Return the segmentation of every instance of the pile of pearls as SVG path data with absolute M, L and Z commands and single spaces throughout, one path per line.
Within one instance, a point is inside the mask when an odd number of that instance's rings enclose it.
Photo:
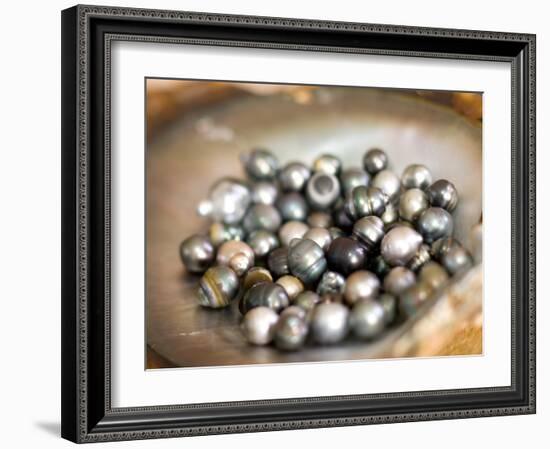
M 450 181 L 443 179 L 433 181 L 431 171 L 425 165 L 415 164 L 407 166 L 400 177 L 388 168 L 389 160 L 385 152 L 376 148 L 365 152 L 361 167 L 343 169 L 341 159 L 329 154 L 319 156 L 310 167 L 297 161 L 281 166 L 274 154 L 264 149 L 255 149 L 241 158 L 247 179 L 222 178 L 213 185 L 207 198 L 198 205 L 198 213 L 213 220 L 206 235 L 198 234 L 185 239 L 180 246 L 181 258 L 188 272 L 202 274 L 197 287 L 197 302 L 205 308 L 220 309 L 237 300 L 242 314 L 241 329 L 245 339 L 252 345 L 274 345 L 284 351 L 298 350 L 307 344 L 330 345 L 351 337 L 369 342 L 381 336 L 387 328 L 413 316 L 426 301 L 445 286 L 451 277 L 468 269 L 474 263 L 471 255 L 453 236 L 453 214 L 458 202 L 458 191 Z

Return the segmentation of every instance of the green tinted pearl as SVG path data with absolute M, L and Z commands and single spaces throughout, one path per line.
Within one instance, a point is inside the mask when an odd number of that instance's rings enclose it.
M 291 247 L 288 254 L 288 261 L 290 272 L 301 280 L 305 285 L 310 285 L 316 282 L 326 270 L 327 264 L 322 248 L 310 239 L 302 239 Z
M 343 171 L 340 176 L 341 187 L 344 195 L 350 194 L 353 189 L 358 186 L 368 186 L 370 179 L 370 175 L 365 171 L 359 168 L 350 168 Z
M 351 219 L 356 220 L 365 216 L 373 215 L 380 216 L 384 213 L 389 198 L 383 191 L 375 187 L 357 186 L 346 199 L 344 206 L 347 214 Z
M 248 290 L 243 297 L 241 311 L 245 313 L 254 308 L 262 306 L 271 308 L 277 312 L 280 311 L 289 305 L 288 295 L 282 286 L 274 283 L 264 282 L 255 285 Z

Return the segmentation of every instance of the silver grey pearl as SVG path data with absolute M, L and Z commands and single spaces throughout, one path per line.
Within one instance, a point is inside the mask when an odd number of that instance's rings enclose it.
M 365 216 L 375 215 L 376 216 L 380 216 L 384 213 L 388 199 L 388 198 L 383 191 L 375 187 L 357 186 L 346 199 L 344 204 L 345 212 L 351 219 L 356 220 Z
M 426 190 L 432 183 L 432 177 L 431 173 L 427 167 L 421 164 L 412 164 L 406 167 L 401 177 L 401 182 L 404 188 L 407 189 L 418 188 L 422 190 Z
M 308 320 L 308 313 L 304 308 L 293 305 L 286 308 L 280 313 L 279 317 L 284 317 L 289 315 L 293 315 L 298 317 L 303 320 L 306 321 Z
M 251 287 L 244 295 L 242 299 L 242 303 L 240 308 L 242 312 L 246 313 L 253 308 L 262 306 L 270 308 L 278 312 L 289 306 L 289 299 L 283 287 L 279 284 L 267 282 L 262 282 Z
M 421 269 L 423 265 L 430 261 L 431 258 L 430 253 L 430 247 L 426 244 L 422 244 L 417 252 L 413 258 L 409 261 L 407 265 L 412 271 L 416 272 Z
M 256 204 L 260 204 L 273 205 L 277 199 L 279 195 L 279 190 L 276 184 L 271 182 L 263 181 L 254 184 L 251 188 L 251 194 L 252 202 Z
M 352 235 L 368 252 L 372 252 L 379 246 L 381 241 L 385 234 L 383 221 L 378 216 L 366 216 L 356 221 L 353 227 Z
M 456 208 L 458 201 L 458 194 L 454 185 L 449 180 L 441 179 L 433 183 L 426 191 L 430 204 L 435 207 L 440 207 L 450 212 L 451 212 Z
M 366 171 L 372 175 L 374 175 L 379 172 L 383 170 L 387 167 L 388 163 L 388 158 L 385 152 L 379 149 L 375 148 L 370 150 L 364 155 L 363 160 L 363 165 Z
M 416 228 L 423 238 L 426 243 L 431 243 L 441 238 L 452 236 L 454 226 L 452 216 L 445 209 L 437 207 L 430 207 L 423 212 L 418 219 L 416 226 Z
M 375 175 L 371 182 L 371 186 L 380 189 L 388 197 L 390 202 L 395 202 L 399 195 L 401 187 L 401 182 L 398 176 L 393 172 L 389 170 L 382 170 Z
M 332 225 L 332 218 L 330 214 L 324 212 L 316 211 L 309 214 L 307 219 L 307 223 L 310 227 L 315 228 L 313 227 L 330 228 Z
M 310 285 L 316 282 L 326 270 L 327 266 L 327 262 L 322 248 L 310 239 L 302 239 L 289 249 L 288 257 L 288 261 L 290 272 L 301 280 L 305 285 Z
M 307 313 L 313 310 L 317 304 L 321 302 L 321 297 L 313 291 L 305 291 L 298 295 L 295 299 L 293 303 L 296 306 L 303 308 Z
M 199 282 L 197 289 L 197 298 L 200 305 L 204 307 L 213 308 L 220 308 L 228 306 L 237 295 L 239 291 L 239 279 L 236 273 L 228 267 L 224 266 L 217 266 L 208 269 Z
M 421 269 L 419 273 L 419 280 L 429 285 L 434 291 L 439 289 L 446 285 L 448 281 L 449 277 L 446 270 L 438 262 L 430 261 L 424 265 Z
M 208 199 L 200 202 L 198 209 L 199 215 L 210 218 L 214 221 L 221 222 L 228 224 L 238 224 L 244 216 L 251 202 L 251 193 L 249 187 L 242 181 L 230 178 L 222 178 L 213 185 L 209 193 Z
M 417 188 L 412 188 L 405 191 L 401 196 L 399 202 L 399 214 L 401 218 L 410 222 L 415 222 L 423 211 L 425 211 L 429 206 L 428 198 L 425 192 Z
M 262 149 L 253 149 L 250 153 L 242 155 L 241 158 L 243 164 L 246 172 L 253 180 L 271 180 L 275 178 L 279 167 L 279 163 L 276 157 L 269 151 Z
M 483 233 L 482 223 L 478 223 L 472 227 L 468 237 L 468 248 L 473 257 L 475 263 L 477 264 L 481 263 L 482 259 Z
M 243 224 L 244 229 L 249 233 L 256 230 L 263 229 L 272 232 L 276 232 L 279 228 L 282 222 L 282 219 L 278 211 L 274 206 L 262 204 L 254 204 L 248 211 L 244 217 Z
M 267 265 L 269 269 L 273 276 L 277 278 L 290 273 L 289 269 L 288 260 L 288 254 L 289 250 L 287 245 L 276 249 L 271 252 L 268 257 L 267 261 Z
M 471 267 L 473 263 L 470 255 L 466 249 L 460 245 L 457 245 L 453 247 L 442 256 L 440 260 L 441 263 L 446 270 L 452 275 L 465 271 Z
M 290 162 L 280 172 L 278 177 L 281 188 L 284 191 L 291 191 L 298 192 L 302 191 L 311 175 L 310 169 L 304 164 L 300 162 Z
M 300 349 L 305 343 L 308 333 L 308 326 L 305 320 L 294 314 L 287 314 L 287 315 L 280 317 L 275 327 L 274 338 L 275 345 L 281 350 L 292 351 Z
M 429 284 L 425 282 L 418 282 L 402 293 L 399 298 L 399 309 L 402 314 L 407 317 L 413 316 L 427 300 L 431 297 L 433 290 Z
M 395 296 L 399 296 L 402 292 L 414 285 L 416 281 L 416 277 L 414 272 L 404 267 L 394 267 L 385 277 L 383 283 L 384 290 L 388 293 Z
M 290 246 L 290 243 L 292 240 L 302 238 L 309 229 L 309 228 L 305 223 L 298 221 L 289 221 L 281 226 L 279 230 L 279 237 L 281 245 L 286 246 Z
M 397 226 L 389 231 L 384 237 L 381 244 L 381 253 L 385 261 L 391 266 L 405 266 L 414 256 L 418 250 L 422 242 L 422 236 L 413 229 L 405 226 Z
M 360 339 L 369 340 L 378 337 L 384 330 L 386 323 L 386 315 L 383 307 L 378 301 L 372 300 L 365 300 L 357 302 L 350 313 L 350 326 L 354 334 Z
M 231 240 L 245 240 L 245 232 L 243 228 L 239 226 L 235 225 L 230 225 L 223 223 L 219 222 L 215 222 L 210 226 L 209 231 L 209 237 L 212 243 L 216 248 L 225 242 Z
M 276 206 L 280 213 L 283 221 L 305 221 L 307 217 L 309 209 L 308 205 L 304 197 L 300 193 L 292 192 L 283 195 L 276 201 Z
M 312 208 L 318 210 L 324 210 L 328 209 L 336 202 L 340 195 L 340 185 L 338 180 L 334 175 L 321 172 L 317 172 L 311 177 L 307 183 L 305 192 L 307 201 Z
M 363 270 L 352 273 L 346 280 L 344 293 L 344 297 L 347 304 L 352 305 L 363 300 L 373 299 L 377 297 L 380 286 L 380 282 L 377 276 L 369 271 Z
M 219 247 L 216 259 L 218 265 L 226 265 L 233 269 L 240 276 L 250 269 L 254 264 L 255 257 L 252 248 L 244 242 L 233 240 L 224 243 Z
M 279 241 L 276 235 L 270 231 L 262 230 L 252 231 L 248 237 L 246 241 L 250 247 L 253 251 L 256 259 L 259 260 L 263 259 L 276 248 L 280 246 Z
M 349 195 L 354 188 L 358 186 L 367 186 L 370 180 L 370 176 L 367 172 L 360 168 L 350 168 L 345 170 L 341 173 L 340 178 L 341 188 L 344 195 Z
M 215 249 L 208 237 L 200 235 L 193 235 L 184 240 L 180 245 L 179 251 L 182 262 L 188 271 L 192 273 L 201 273 L 208 269 L 214 260 L 215 254 Z
M 377 301 L 381 304 L 384 309 L 385 317 L 385 324 L 388 325 L 394 322 L 396 318 L 397 314 L 397 298 L 391 294 L 385 293 L 378 297 Z
M 312 313 L 311 322 L 310 326 L 313 339 L 318 343 L 323 344 L 334 344 L 344 339 L 348 332 L 348 324 L 349 312 L 347 307 L 338 303 L 325 303 L 317 305 Z
M 329 175 L 338 176 L 341 170 L 342 164 L 340 159 L 333 155 L 325 154 L 320 156 L 314 161 L 313 166 L 314 171 L 318 173 L 324 173 Z
M 279 316 L 273 309 L 266 307 L 257 307 L 248 311 L 244 317 L 240 327 L 243 334 L 247 342 L 256 345 L 267 345 L 272 341 L 276 323 L 278 322 Z
M 399 217 L 399 215 L 398 208 L 391 203 L 387 204 L 385 210 L 381 216 L 380 217 L 382 220 L 384 224 L 385 228 L 386 228 L 390 225 L 398 221 Z
M 302 282 L 297 278 L 290 275 L 286 275 L 279 278 L 276 282 L 277 284 L 282 286 L 287 294 L 290 301 L 293 301 L 298 295 L 304 291 L 304 286 Z
M 326 253 L 332 241 L 332 237 L 330 231 L 324 228 L 310 228 L 303 236 L 304 239 L 309 239 L 313 241 L 319 245 L 323 250 Z
M 317 293 L 322 296 L 327 294 L 336 295 L 343 293 L 346 282 L 345 278 L 341 274 L 331 271 L 326 271 L 323 275 L 317 287 Z

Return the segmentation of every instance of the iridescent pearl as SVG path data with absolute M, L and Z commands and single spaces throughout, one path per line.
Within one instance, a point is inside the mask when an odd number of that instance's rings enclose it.
M 339 228 L 348 232 L 352 229 L 355 220 L 348 215 L 345 203 L 343 205 L 335 207 L 332 213 L 334 224 Z
M 315 228 L 313 227 L 330 228 L 332 225 L 332 218 L 330 214 L 324 212 L 317 211 L 310 213 L 307 219 L 307 223 L 310 227 Z
M 383 307 L 378 301 L 372 300 L 364 300 L 356 303 L 350 315 L 350 326 L 355 336 L 361 339 L 368 340 L 378 337 L 384 330 L 386 323 L 386 314 Z
M 381 304 L 384 309 L 385 317 L 385 324 L 388 325 L 395 321 L 397 314 L 397 301 L 396 297 L 388 293 L 384 293 L 377 298 L 377 301 Z
M 388 197 L 390 202 L 394 202 L 398 197 L 401 187 L 401 182 L 398 176 L 393 172 L 389 170 L 383 170 L 378 172 L 371 182 L 371 186 L 380 189 Z
M 251 267 L 248 271 L 244 277 L 243 282 L 243 291 L 246 293 L 250 288 L 259 283 L 264 282 L 272 282 L 273 280 L 271 273 L 266 269 L 262 267 Z
M 380 217 L 382 220 L 384 224 L 385 228 L 387 228 L 392 224 L 398 221 L 399 217 L 398 208 L 391 203 L 387 204 L 385 210 L 381 216 Z
M 215 308 L 220 308 L 228 306 L 233 299 L 237 296 L 239 289 L 239 279 L 236 273 L 228 267 L 224 266 L 217 266 L 208 269 L 199 282 L 197 290 L 197 298 L 200 305 L 204 307 Z
M 400 294 L 399 303 L 399 308 L 401 313 L 406 317 L 410 317 L 416 313 L 419 309 L 430 297 L 433 291 L 432 287 L 425 282 L 418 282 Z
M 323 344 L 334 344 L 344 339 L 348 332 L 348 324 L 349 312 L 347 307 L 341 304 L 335 303 L 325 303 L 317 305 L 312 313 L 310 326 L 313 339 L 318 343 Z
M 441 263 L 446 270 L 452 275 L 462 272 L 468 269 L 472 266 L 472 259 L 470 255 L 466 249 L 460 245 L 458 245 L 453 247 L 439 258 Z
M 422 212 L 426 210 L 429 206 L 428 198 L 425 192 L 417 188 L 413 188 L 405 191 L 401 196 L 399 202 L 399 214 L 402 219 L 412 222 L 416 221 Z
M 249 258 L 247 254 L 241 253 L 237 253 L 230 259 L 228 265 L 239 277 L 246 273 L 254 264 L 254 260 Z
M 441 238 L 452 236 L 454 226 L 452 216 L 445 209 L 437 207 L 430 207 L 423 212 L 418 219 L 416 227 L 426 243 L 431 243 Z
M 350 168 L 345 170 L 341 173 L 340 178 L 341 188 L 344 195 L 349 195 L 354 188 L 358 186 L 368 186 L 370 179 L 370 175 L 365 171 L 359 168 Z
M 208 199 L 201 202 L 198 207 L 198 211 L 199 215 L 211 218 L 212 220 L 229 224 L 238 224 L 244 216 L 251 202 L 251 195 L 250 190 L 246 184 L 241 181 L 230 178 L 223 178 L 214 184 L 209 193 Z
M 293 305 L 295 306 L 290 306 L 286 308 L 281 312 L 279 316 L 283 318 L 290 315 L 296 316 L 305 321 L 308 321 L 308 312 L 304 309 L 300 307 Z
M 180 246 L 180 256 L 183 263 L 187 270 L 192 273 L 201 273 L 208 269 L 214 260 L 215 254 L 215 248 L 207 237 L 200 235 L 193 235 L 182 242 Z
M 435 207 L 440 207 L 450 212 L 451 212 L 456 208 L 458 201 L 458 194 L 454 185 L 446 179 L 440 179 L 432 184 L 426 191 L 430 204 Z
M 406 189 L 418 188 L 424 190 L 428 188 L 432 182 L 432 177 L 431 173 L 427 167 L 423 165 L 419 164 L 412 164 L 406 167 L 401 177 L 402 186 Z
M 254 149 L 250 153 L 241 155 L 241 160 L 244 166 L 246 172 L 253 180 L 270 180 L 274 179 L 277 173 L 279 166 L 277 158 L 269 151 L 262 149 Z
M 279 312 L 289 305 L 289 299 L 283 287 L 275 283 L 263 282 L 255 285 L 248 290 L 243 297 L 241 306 L 240 308 L 242 312 L 246 313 L 253 308 L 262 306 L 271 308 L 277 312 Z
M 375 187 L 357 186 L 346 199 L 344 207 L 347 214 L 351 219 L 356 220 L 365 216 L 373 215 L 380 216 L 384 213 L 389 198 L 385 195 L 383 191 Z
M 288 258 L 288 265 L 291 273 L 300 279 L 304 284 L 309 285 L 313 284 L 319 279 L 326 269 L 327 263 L 322 248 L 310 239 L 302 239 L 295 244 L 289 249 Z
M 430 248 L 427 244 L 422 244 L 419 248 L 417 252 L 412 259 L 408 262 L 407 266 L 413 271 L 417 271 L 425 264 L 431 259 L 430 254 Z
M 381 253 L 387 263 L 392 266 L 404 266 L 412 259 L 418 250 L 422 242 L 422 236 L 417 232 L 415 230 L 405 226 L 399 226 L 390 230 L 384 237 L 381 244 Z
M 244 229 L 249 233 L 256 230 L 263 229 L 272 232 L 276 232 L 281 225 L 282 219 L 277 209 L 273 206 L 262 204 L 254 204 L 248 211 L 244 217 L 243 224 Z
M 414 285 L 416 281 L 416 277 L 414 272 L 404 267 L 394 267 L 385 277 L 383 283 L 384 290 L 388 293 L 395 296 L 399 296 L 402 292 Z
M 436 262 L 430 261 L 424 265 L 421 269 L 419 273 L 419 280 L 427 284 L 434 290 L 438 290 L 444 286 L 445 286 L 448 281 L 449 277 L 446 270 L 442 266 Z
M 300 349 L 305 343 L 308 333 L 308 326 L 305 320 L 294 314 L 287 314 L 286 316 L 280 317 L 275 327 L 274 338 L 275 345 L 280 349 L 288 351 L 292 351 Z
M 331 270 L 338 272 L 346 276 L 352 272 L 364 267 L 366 256 L 366 251 L 357 241 L 347 237 L 341 237 L 332 241 L 327 254 L 328 267 L 329 266 Z
M 379 149 L 375 148 L 370 150 L 364 155 L 363 160 L 363 165 L 366 171 L 372 175 L 374 175 L 387 167 L 388 163 L 388 158 L 385 152 Z
M 352 235 L 369 253 L 375 250 L 379 246 L 382 239 L 385 234 L 383 221 L 378 216 L 367 216 L 356 221 L 353 227 Z
M 325 154 L 320 156 L 314 161 L 313 166 L 314 171 L 319 173 L 323 173 L 335 176 L 338 176 L 340 172 L 342 164 L 339 158 L 335 156 L 329 154 Z
M 328 229 L 322 228 L 310 228 L 303 236 L 303 238 L 312 240 L 320 246 L 323 250 L 323 251 L 327 252 L 330 245 L 332 241 L 332 237 Z
M 277 278 L 290 273 L 289 269 L 288 260 L 288 254 L 289 250 L 287 246 L 286 246 L 275 249 L 271 252 L 268 257 L 267 264 L 270 272 Z
M 360 270 L 353 273 L 346 279 L 344 293 L 344 299 L 348 305 L 352 305 L 362 300 L 373 299 L 378 296 L 380 285 L 380 281 L 376 275 L 366 270 Z
M 308 213 L 308 205 L 305 199 L 301 194 L 294 192 L 283 195 L 276 201 L 276 206 L 280 213 L 283 221 L 305 221 Z
M 295 305 L 302 308 L 308 312 L 312 311 L 317 304 L 321 302 L 321 297 L 314 292 L 310 291 L 305 291 L 298 295 L 295 299 L 293 303 Z
M 247 237 L 247 242 L 250 247 L 253 251 L 257 260 L 263 259 L 276 248 L 280 246 L 279 241 L 276 235 L 269 231 L 263 230 L 258 230 L 253 232 Z
M 256 345 L 267 345 L 272 341 L 275 329 L 275 326 L 280 316 L 273 309 L 266 307 L 256 307 L 246 313 L 241 324 L 241 330 L 246 340 L 250 343 Z
M 227 241 L 234 240 L 244 240 L 245 236 L 245 231 L 240 226 L 234 225 L 230 225 L 219 222 L 215 222 L 210 226 L 209 231 L 209 236 L 212 243 L 216 248 L 222 244 Z
M 318 210 L 322 210 L 329 209 L 336 201 L 340 195 L 340 187 L 338 179 L 334 175 L 321 172 L 317 172 L 311 177 L 307 183 L 305 192 L 307 201 L 312 208 Z
M 292 240 L 302 238 L 309 229 L 309 228 L 305 223 L 298 221 L 289 221 L 281 226 L 279 230 L 279 235 L 280 243 L 284 246 L 290 246 L 290 243 Z
M 294 276 L 286 275 L 279 278 L 276 282 L 277 284 L 282 286 L 287 294 L 290 301 L 293 301 L 298 295 L 304 291 L 304 285 L 299 279 Z
M 280 172 L 278 177 L 280 185 L 283 191 L 292 191 L 297 192 L 302 191 L 311 175 L 311 171 L 305 164 L 298 162 L 291 162 L 284 167 Z
M 328 294 L 341 294 L 343 293 L 346 282 L 345 278 L 341 274 L 334 272 L 330 271 L 326 271 L 323 275 L 317 287 L 317 293 L 322 296 Z
M 253 203 L 258 204 L 273 205 L 277 199 L 279 192 L 278 188 L 274 183 L 264 181 L 255 183 L 251 188 L 251 197 Z
M 244 242 L 233 240 L 224 243 L 219 247 L 216 259 L 218 265 L 229 265 L 239 276 L 243 274 L 254 265 L 254 259 L 255 261 L 254 253 L 250 246 Z

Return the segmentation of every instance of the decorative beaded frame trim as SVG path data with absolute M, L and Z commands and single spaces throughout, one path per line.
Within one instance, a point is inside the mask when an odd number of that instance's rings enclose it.
M 78 106 L 78 169 L 78 241 L 77 245 L 78 287 L 77 333 L 78 337 L 78 442 L 90 442 L 250 432 L 387 423 L 534 413 L 535 409 L 535 233 L 535 137 L 535 36 L 526 34 L 356 23 L 230 15 L 92 6 L 78 6 L 78 68 L 77 72 Z M 529 392 L 528 405 L 521 407 L 491 408 L 336 418 L 313 419 L 244 424 L 218 425 L 170 429 L 120 432 L 88 433 L 87 412 L 87 355 L 88 243 L 86 237 L 88 218 L 88 95 L 89 58 L 87 44 L 89 18 L 102 17 L 126 17 L 182 23 L 211 23 L 287 27 L 291 29 L 305 29 L 371 32 L 417 36 L 456 37 L 474 39 L 527 42 L 530 83 L 528 87 L 529 128 L 528 171 L 528 296 L 529 310 L 528 345 L 528 386 Z M 111 409 L 110 370 L 110 107 L 111 42 L 118 40 L 163 43 L 236 46 L 256 48 L 373 54 L 438 58 L 492 60 L 512 63 L 512 75 L 515 63 L 512 58 L 427 52 L 364 49 L 343 47 L 321 47 L 303 45 L 156 37 L 110 34 L 105 39 L 105 219 L 105 380 L 105 415 L 112 415 L 132 411 L 161 411 L 242 405 L 293 404 L 331 400 L 402 397 L 407 398 L 422 396 L 426 392 L 408 392 L 384 394 L 284 399 L 280 400 L 246 401 L 237 403 L 197 404 Z M 514 384 L 508 387 L 437 391 L 429 393 L 445 396 L 473 391 L 480 392 L 510 391 Z M 512 195 L 516 192 L 515 151 L 512 151 Z M 512 335 L 515 336 L 515 288 L 512 284 Z M 512 340 L 512 362 L 515 361 L 517 349 Z M 512 218 L 518 213 L 512 201 Z M 515 263 L 512 263 L 512 279 L 514 283 Z M 515 250 L 512 244 L 512 260 L 515 261 Z M 517 102 L 513 94 L 512 105 Z M 512 121 L 513 134 L 516 127 Z M 511 145 L 515 145 L 514 134 Z M 515 238 L 514 228 L 511 237 Z

